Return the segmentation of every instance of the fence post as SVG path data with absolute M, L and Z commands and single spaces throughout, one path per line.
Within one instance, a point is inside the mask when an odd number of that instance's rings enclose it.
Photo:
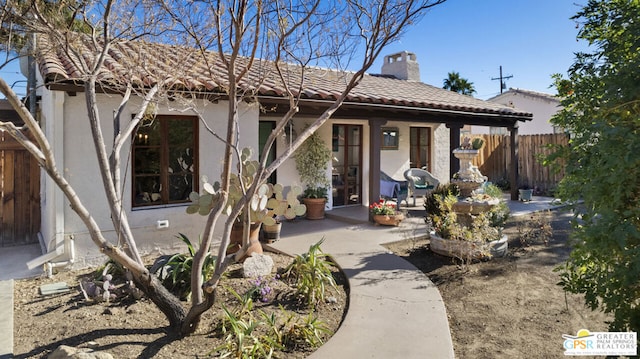
M 518 136 L 518 125 L 515 121 L 513 126 L 509 127 L 510 135 L 511 159 L 510 180 L 511 200 L 518 200 Z

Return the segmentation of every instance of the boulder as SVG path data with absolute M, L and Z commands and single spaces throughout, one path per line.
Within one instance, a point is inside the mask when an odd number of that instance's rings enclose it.
M 254 253 L 244 261 L 243 266 L 243 274 L 245 278 L 251 278 L 264 277 L 270 275 L 272 271 L 274 265 L 273 260 L 269 255 L 257 253 Z
M 61 345 L 48 356 L 48 359 L 113 359 L 113 356 L 110 354 L 105 352 L 95 351 L 90 348 L 77 348 L 65 345 Z

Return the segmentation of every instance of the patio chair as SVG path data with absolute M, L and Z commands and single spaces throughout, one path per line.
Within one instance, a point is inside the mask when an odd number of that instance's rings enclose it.
M 400 207 L 402 201 L 405 201 L 408 207 L 407 195 L 408 193 L 408 186 L 406 181 L 396 180 L 392 178 L 385 173 L 381 171 L 380 176 L 380 193 L 381 197 L 388 198 L 395 198 L 398 207 Z
M 432 174 L 425 170 L 418 168 L 410 168 L 404 172 L 404 177 L 406 178 L 408 185 L 408 195 L 413 198 L 413 206 L 417 205 L 416 204 L 416 196 L 425 196 L 438 186 L 439 182 Z

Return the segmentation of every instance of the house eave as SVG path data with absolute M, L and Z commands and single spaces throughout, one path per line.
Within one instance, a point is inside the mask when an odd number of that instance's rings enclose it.
M 380 118 L 403 121 L 433 123 L 442 123 L 450 125 L 473 125 L 503 127 L 510 127 L 517 126 L 517 122 L 532 121 L 532 114 L 518 113 L 500 112 L 478 108 L 463 109 L 421 106 L 410 106 L 398 104 L 389 104 L 366 102 L 345 101 L 335 113 L 334 118 L 358 119 L 369 118 Z M 313 116 L 322 114 L 336 100 L 326 99 L 316 99 L 302 98 L 298 103 L 299 115 Z M 266 107 L 274 107 L 266 113 L 276 115 L 284 113 L 288 109 L 289 103 L 288 99 L 278 96 L 258 95 L 257 100 Z M 81 84 L 74 82 L 54 82 L 46 85 L 51 91 L 64 91 L 72 95 L 78 92 L 83 92 L 84 88 Z M 212 101 L 223 100 L 229 97 L 225 94 L 218 91 L 196 91 L 197 97 Z M 99 91 L 111 94 L 119 94 L 119 90 L 109 87 L 99 87 Z M 171 92 L 177 95 L 184 91 L 176 90 Z M 189 91 L 192 95 L 195 91 Z
M 390 104 L 362 103 L 346 101 L 336 112 L 334 117 L 347 118 L 368 118 L 372 117 L 416 122 L 432 122 L 465 125 L 463 124 L 503 127 L 514 127 L 518 121 L 529 121 L 533 118 L 531 114 L 521 114 L 499 113 L 440 108 L 419 107 Z M 321 113 L 334 102 L 330 100 L 310 99 L 301 99 L 298 105 L 300 109 L 300 114 L 317 115 Z M 288 102 L 283 98 L 279 97 L 259 96 L 261 104 L 283 106 L 285 108 L 276 108 L 273 113 L 283 113 L 288 107 Z

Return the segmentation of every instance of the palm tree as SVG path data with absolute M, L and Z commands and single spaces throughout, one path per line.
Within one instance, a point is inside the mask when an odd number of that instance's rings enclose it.
M 466 78 L 461 78 L 459 72 L 448 72 L 448 78 L 445 79 L 443 83 L 443 88 L 455 92 L 465 95 L 471 95 L 476 92 L 472 82 L 469 82 Z

